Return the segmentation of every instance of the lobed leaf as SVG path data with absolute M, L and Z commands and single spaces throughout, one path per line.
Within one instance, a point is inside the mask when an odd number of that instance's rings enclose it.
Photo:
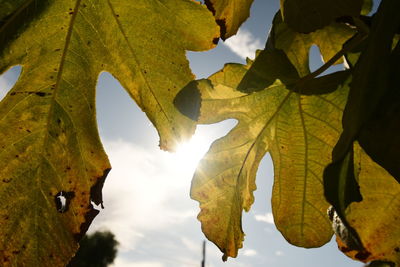
M 247 66 L 236 64 L 227 64 L 223 70 L 211 76 L 210 81 L 204 80 L 196 82 L 202 98 L 199 123 L 213 123 L 230 118 L 238 119 L 238 125 L 226 136 L 214 142 L 209 151 L 199 164 L 192 182 L 191 197 L 200 202 L 201 211 L 198 217 L 202 224 L 202 229 L 206 236 L 218 246 L 224 254 L 224 258 L 236 256 L 244 237 L 241 222 L 242 210 L 249 210 L 254 200 L 253 192 L 256 188 L 255 177 L 258 166 L 265 153 L 270 152 L 274 163 L 274 173 L 275 177 L 272 201 L 274 219 L 277 227 L 289 242 L 298 246 L 309 247 L 321 246 L 330 240 L 332 233 L 331 224 L 326 213 L 328 205 L 323 196 L 322 173 L 325 166 L 331 159 L 331 151 L 340 134 L 342 111 L 347 97 L 348 85 L 341 86 L 332 93 L 306 96 L 287 89 L 281 80 L 277 80 L 266 88 L 250 94 L 246 94 L 235 90 L 251 66 L 250 62 Z M 277 62 L 266 62 L 273 65 Z
M 175 144 L 191 135 L 194 129 L 194 123 L 174 109 L 172 101 L 176 93 L 193 78 L 184 50 L 205 50 L 214 46 L 213 39 L 218 37 L 218 28 L 210 12 L 198 3 L 188 0 L 153 1 L 141 0 L 133 2 L 118 0 L 98 1 L 84 0 L 44 1 L 31 1 L 14 16 L 9 16 L 0 29 L 0 73 L 17 64 L 22 65 L 22 73 L 16 84 L 0 104 L 0 199 L 2 206 L 0 213 L 0 266 L 63 266 L 77 250 L 77 242 L 98 212 L 91 203 L 102 204 L 101 189 L 110 166 L 98 136 L 95 114 L 95 87 L 100 71 L 109 71 L 117 78 L 158 129 L 161 149 L 172 149 Z
M 279 12 L 274 18 L 272 35 L 274 39 L 274 47 L 283 50 L 291 62 L 296 68 L 301 77 L 310 73 L 309 66 L 309 54 L 310 48 L 314 45 L 318 45 L 323 61 L 326 62 L 342 49 L 343 44 L 351 38 L 355 34 L 355 30 L 344 24 L 333 22 L 323 28 L 308 34 L 299 33 L 291 29 L 288 24 L 283 21 Z M 338 60 L 336 64 L 344 62 L 342 60 Z

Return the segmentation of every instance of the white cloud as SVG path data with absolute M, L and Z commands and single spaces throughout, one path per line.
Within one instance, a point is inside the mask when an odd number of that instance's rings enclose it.
M 258 49 L 262 49 L 263 45 L 260 40 L 254 37 L 251 32 L 242 28 L 241 28 L 236 35 L 233 36 L 228 39 L 224 42 L 222 44 L 226 45 L 229 49 L 240 57 L 244 59 L 247 57 L 250 58 L 254 59 L 256 50 Z
M 265 222 L 270 224 L 274 224 L 274 220 L 273 215 L 271 212 L 269 212 L 264 215 L 258 214 L 254 216 L 256 221 L 258 221 Z
M 91 232 L 106 228 L 112 231 L 120 243 L 120 250 L 133 250 L 138 242 L 143 238 L 145 232 L 165 229 L 172 225 L 181 223 L 190 218 L 195 218 L 196 214 L 195 203 L 190 200 L 188 196 L 193 169 L 179 168 L 174 161 L 174 154 L 157 150 L 150 152 L 136 145 L 122 141 L 106 142 L 105 146 L 113 168 L 106 180 L 103 191 L 105 209 L 101 211 L 90 229 Z M 181 195 L 185 200 L 178 208 L 172 204 Z
M 246 256 L 250 257 L 254 256 L 258 254 L 256 250 L 250 249 L 246 249 L 243 251 L 243 255 Z
M 101 211 L 92 224 L 89 230 L 89 234 L 99 230 L 109 230 L 114 233 L 119 244 L 115 267 L 148 266 L 160 267 L 162 262 L 169 266 L 185 267 L 198 265 L 198 258 L 201 254 L 201 245 L 204 238 L 199 223 L 196 218 L 199 211 L 198 203 L 189 198 L 191 180 L 198 161 L 208 149 L 211 141 L 223 135 L 235 124 L 233 120 L 217 127 L 199 127 L 191 142 L 181 146 L 175 154 L 162 151 L 155 145 L 153 149 L 145 148 L 140 145 L 120 140 L 102 140 L 113 168 L 106 180 L 103 189 L 103 197 L 105 209 Z M 213 250 L 219 250 L 214 246 L 207 246 L 207 254 L 209 259 L 213 258 L 220 259 L 221 253 L 216 257 L 211 256 Z
M 284 252 L 280 250 L 276 250 L 278 251 L 275 251 L 275 255 L 278 256 L 283 256 L 284 254 Z

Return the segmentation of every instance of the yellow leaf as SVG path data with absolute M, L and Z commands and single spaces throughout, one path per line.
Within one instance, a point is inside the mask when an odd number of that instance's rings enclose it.
M 249 210 L 254 200 L 253 192 L 256 188 L 255 179 L 257 168 L 265 153 L 270 152 L 274 163 L 274 173 L 275 177 L 272 201 L 274 219 L 277 227 L 289 242 L 298 246 L 309 247 L 321 246 L 330 240 L 332 233 L 331 224 L 326 213 L 329 205 L 325 200 L 323 194 L 322 173 L 324 168 L 331 160 L 331 151 L 341 131 L 341 118 L 348 90 L 347 85 L 339 87 L 336 91 L 326 94 L 305 96 L 289 90 L 280 80 L 276 80 L 273 84 L 262 90 L 247 95 L 235 89 L 251 65 L 227 64 L 223 70 L 210 77 L 210 81 L 197 81 L 202 100 L 199 123 L 214 123 L 230 118 L 238 119 L 238 125 L 226 136 L 214 142 L 209 151 L 199 164 L 192 182 L 191 197 L 200 202 L 201 211 L 198 217 L 202 224 L 202 229 L 206 236 L 218 246 L 224 254 L 224 258 L 237 256 L 237 250 L 242 247 L 244 235 L 241 223 L 242 210 Z M 277 62 L 266 62 L 272 64 Z
M 95 115 L 95 89 L 98 76 L 101 71 L 108 71 L 117 78 L 158 129 L 161 149 L 169 149 L 192 134 L 195 124 L 176 110 L 172 101 L 177 92 L 193 78 L 184 50 L 204 50 L 214 47 L 213 39 L 218 37 L 218 28 L 210 12 L 198 3 L 188 0 L 151 1 L 147 0 L 128 1 L 116 0 L 99 1 L 82 0 L 26 1 L 26 5 L 0 25 L 0 73 L 17 64 L 22 65 L 21 77 L 0 104 L 0 201 L 2 205 L 0 213 L 0 266 L 61 266 L 66 264 L 77 248 L 77 242 L 97 213 L 91 203 L 102 204 L 101 189 L 110 166 L 99 139 Z

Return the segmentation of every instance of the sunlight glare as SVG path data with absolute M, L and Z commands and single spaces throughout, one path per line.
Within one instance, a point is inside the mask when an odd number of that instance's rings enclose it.
M 175 153 L 171 153 L 171 159 L 173 164 L 177 168 L 181 168 L 183 172 L 190 172 L 194 173 L 198 163 L 208 150 L 212 140 L 207 140 L 204 135 L 199 134 L 195 134 L 188 142 L 183 143 L 179 145 Z

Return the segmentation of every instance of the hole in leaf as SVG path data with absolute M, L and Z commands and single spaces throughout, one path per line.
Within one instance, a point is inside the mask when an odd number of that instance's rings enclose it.
M 19 65 L 11 68 L 5 72 L 1 75 L 0 76 L 0 102 L 15 84 L 19 77 L 21 73 L 22 67 Z
M 56 195 L 55 200 L 57 210 L 62 213 L 65 212 L 66 208 L 67 199 L 66 198 L 63 191 L 62 191 Z
M 309 66 L 310 72 L 313 72 L 317 70 L 325 64 L 326 63 L 324 62 L 329 60 L 331 58 L 325 58 L 325 61 L 324 60 L 317 45 L 312 45 L 309 51 Z M 316 77 L 324 76 L 324 75 L 344 70 L 344 68 L 343 64 L 338 64 L 334 65 L 331 65 L 330 67 Z
M 56 194 L 55 199 L 56 209 L 61 213 L 68 211 L 69 205 L 71 200 L 75 195 L 75 193 L 74 192 L 70 192 L 60 191 L 60 192 Z

